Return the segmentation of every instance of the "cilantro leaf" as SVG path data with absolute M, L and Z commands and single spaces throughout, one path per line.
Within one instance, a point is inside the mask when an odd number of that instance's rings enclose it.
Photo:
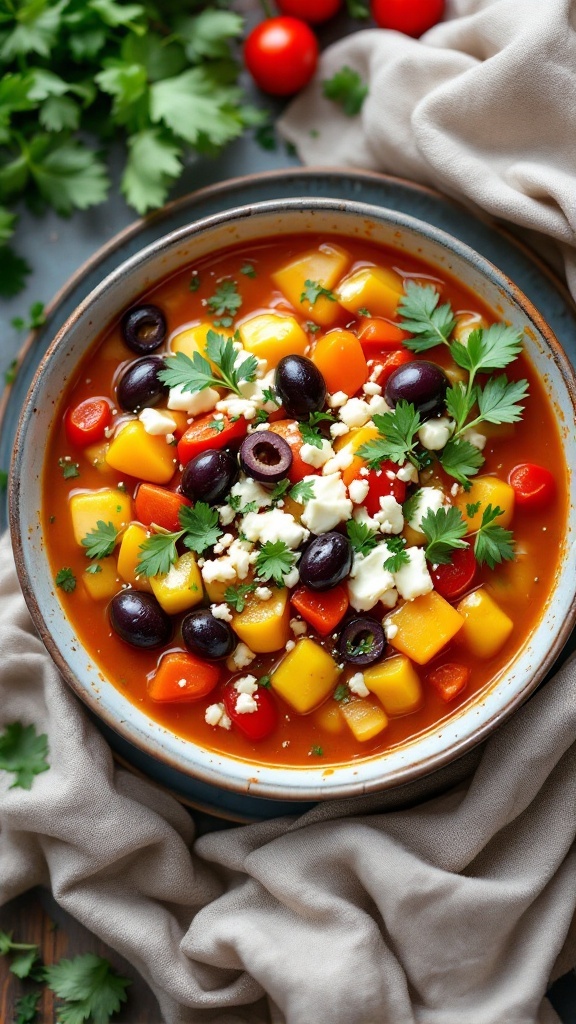
M 41 995 L 41 991 L 31 991 L 20 997 L 16 1000 L 14 1008 L 15 1013 L 14 1024 L 34 1024 L 37 1018 L 37 1008 Z
M 333 695 L 333 699 L 338 702 L 347 703 L 351 700 L 351 694 L 348 685 L 345 683 L 340 683 L 336 688 Z
M 58 963 L 45 967 L 45 976 L 48 987 L 66 1004 L 58 1009 L 59 1020 L 64 1024 L 80 1024 L 89 1018 L 96 1024 L 107 1024 L 111 1016 L 120 1010 L 122 1003 L 126 1001 L 126 990 L 131 982 L 114 971 L 107 960 L 91 953 L 87 953 L 70 959 L 62 959 Z
M 139 547 L 140 553 L 137 562 L 137 576 L 153 577 L 159 575 L 163 575 L 169 572 L 170 568 L 177 560 L 176 542 L 180 539 L 183 531 L 169 533 L 159 533 L 151 535 Z
M 345 0 L 346 7 L 348 15 L 352 18 L 360 20 L 368 20 L 370 17 L 370 12 L 368 4 L 365 0 Z
M 391 536 L 386 538 L 386 545 L 392 554 L 383 562 L 383 568 L 392 573 L 396 573 L 405 565 L 409 564 L 410 559 L 406 551 L 406 541 L 401 536 Z
M 268 541 L 261 548 L 256 561 L 256 570 L 258 577 L 264 581 L 272 579 L 279 587 L 284 584 L 284 575 L 290 572 L 296 561 L 296 556 L 283 541 Z
M 439 306 L 440 293 L 432 286 L 423 286 L 409 280 L 405 287 L 405 293 L 398 306 L 400 317 L 399 325 L 415 337 L 403 340 L 405 347 L 415 352 L 422 352 L 441 344 L 446 344 L 456 322 L 451 306 L 447 303 Z
M 80 477 L 79 464 L 63 458 L 59 458 L 58 465 L 62 471 L 62 475 L 64 479 L 71 479 Z
M 465 345 L 455 340 L 450 346 L 450 351 L 453 358 L 458 365 L 472 373 L 492 371 L 503 368 L 516 359 L 522 348 L 522 336 L 507 324 L 497 323 L 485 329 L 477 328 L 471 332 Z
M 221 536 L 223 532 L 219 525 L 218 510 L 203 502 L 196 502 L 193 508 L 183 505 L 179 512 L 179 519 L 184 531 L 183 544 L 189 549 L 201 554 L 208 548 L 213 546 Z
M 151 128 L 137 132 L 128 139 L 128 157 L 121 183 L 121 190 L 127 201 L 141 215 L 154 208 L 161 206 L 166 200 L 170 186 L 177 180 L 183 169 L 181 148 L 158 128 Z
M 228 40 L 241 36 L 244 23 L 242 17 L 232 11 L 220 10 L 210 7 L 194 17 L 187 20 L 185 25 L 186 43 L 186 55 L 191 62 L 196 63 L 202 58 L 220 59 L 228 57 L 229 53 Z
M 39 954 L 38 947 L 34 946 L 15 955 L 12 960 L 10 966 L 10 971 L 15 975 L 21 979 L 30 978 L 37 980 L 42 980 L 43 976 Z
M 478 388 L 474 386 L 470 388 L 465 385 L 462 381 L 458 381 L 452 386 L 447 389 L 445 397 L 446 405 L 448 414 L 455 420 L 456 426 L 456 430 L 460 429 L 468 418 L 477 400 L 478 392 Z
M 10 788 L 20 787 L 27 790 L 31 788 L 34 776 L 47 770 L 50 766 L 46 759 L 48 751 L 48 738 L 46 734 L 37 735 L 34 724 L 26 726 L 17 721 L 6 725 L 4 732 L 0 736 L 0 769 L 13 773 L 17 777 Z
M 211 313 L 217 316 L 221 316 L 227 313 L 232 316 L 236 315 L 242 304 L 242 297 L 239 293 L 236 281 L 229 279 L 225 279 L 219 283 L 213 295 L 207 299 L 207 305 Z
M 490 504 L 483 510 L 481 524 L 475 538 L 474 551 L 476 559 L 480 565 L 486 563 L 490 569 L 494 569 L 496 565 L 505 560 L 513 560 L 515 557 L 512 532 L 497 524 L 495 520 L 502 514 L 502 510 L 497 506 Z
M 67 216 L 74 209 L 85 209 L 104 201 L 107 195 L 110 182 L 105 168 L 94 152 L 79 142 L 71 140 L 56 144 L 50 135 L 37 135 L 30 144 L 28 164 L 30 172 L 43 199 L 59 213 Z
M 209 387 L 225 387 L 239 395 L 239 384 L 243 381 L 251 382 L 255 379 L 258 366 L 256 358 L 252 355 L 238 361 L 238 353 L 231 338 L 226 339 L 215 331 L 208 330 L 205 350 L 208 360 L 196 350 L 191 358 L 181 351 L 164 359 L 164 368 L 158 372 L 159 379 L 170 387 L 180 386 L 183 391 L 197 392 Z M 216 366 L 216 375 L 208 359 Z
M 81 541 L 82 545 L 86 548 L 86 557 L 93 559 L 101 559 L 113 553 L 115 547 L 118 533 L 114 524 L 110 521 L 106 523 L 102 520 L 98 520 L 95 528 L 88 533 Z
M 466 542 L 462 538 L 467 534 L 467 525 L 459 509 L 452 506 L 448 508 L 442 507 L 436 511 L 429 510 L 422 519 L 420 527 L 428 542 L 425 551 L 426 559 L 433 564 L 449 564 L 452 558 L 452 550 L 466 546 Z
M 366 443 L 359 447 L 356 454 L 367 461 L 369 468 L 378 469 L 383 461 L 389 460 L 399 464 L 404 463 L 407 459 L 418 466 L 418 460 L 415 454 L 415 449 L 418 442 L 417 432 L 421 424 L 420 416 L 411 403 L 401 399 L 392 412 L 374 415 L 373 420 L 381 437 Z
M 469 478 L 475 475 L 484 463 L 484 457 L 479 449 L 468 441 L 453 436 L 438 454 L 440 462 L 444 470 L 464 487 L 469 489 L 470 483 Z
M 70 593 L 74 591 L 76 587 L 76 578 L 71 568 L 67 567 L 59 569 L 55 577 L 55 584 L 65 592 Z
M 242 265 L 239 272 L 248 277 L 253 279 L 257 277 L 257 273 L 252 263 L 247 262 Z
M 31 273 L 31 268 L 27 261 L 18 255 L 10 246 L 2 245 L 0 248 L 0 266 L 2 266 L 2 274 L 0 274 L 0 297 L 5 298 L 10 298 L 16 295 L 23 290 L 26 284 L 25 278 Z
M 91 575 L 96 574 L 102 572 L 102 567 L 99 563 L 95 562 L 89 565 L 86 569 L 85 572 Z
M 335 423 L 335 417 L 331 414 L 318 411 L 310 414 L 308 423 L 300 422 L 298 425 L 303 442 L 311 445 L 321 450 L 324 439 L 326 440 L 319 431 L 318 424 L 324 422 Z
M 368 87 L 361 78 L 358 72 L 345 65 L 329 79 L 322 81 L 323 96 L 341 106 L 345 114 L 352 117 L 358 114 L 369 91 Z
M 324 287 L 318 282 L 307 279 L 305 282 L 305 286 L 300 298 L 300 303 L 307 302 L 313 306 L 320 296 L 324 296 L 330 301 L 336 301 L 336 296 L 328 289 Z
M 202 65 L 184 71 L 180 74 L 154 83 L 150 87 L 150 119 L 155 124 L 162 123 L 178 137 L 197 147 L 202 147 L 204 140 L 217 148 L 241 135 L 245 124 L 245 113 L 239 105 L 240 93 L 236 87 L 220 82 L 212 71 Z
M 246 602 L 246 597 L 256 589 L 256 583 L 251 583 L 247 584 L 240 584 L 236 586 L 227 587 L 224 593 L 224 601 L 232 605 L 237 612 L 241 613 L 244 609 Z
M 355 553 L 362 555 L 368 554 L 378 543 L 376 531 L 373 530 L 365 523 L 351 519 L 346 522 L 346 531 Z
M 526 397 L 528 390 L 528 382 L 524 379 L 517 381 L 509 381 L 505 375 L 489 378 L 484 389 L 479 390 L 478 397 L 479 416 L 472 423 L 486 422 L 497 424 L 517 422 L 521 419 L 524 407 L 520 403 Z
M 289 492 L 292 499 L 297 502 L 302 503 L 312 500 L 315 496 L 314 485 L 312 481 L 301 480 L 294 485 Z
M 415 516 L 422 494 L 422 488 L 419 488 L 411 494 L 408 499 L 405 500 L 402 506 L 403 517 L 408 524 Z

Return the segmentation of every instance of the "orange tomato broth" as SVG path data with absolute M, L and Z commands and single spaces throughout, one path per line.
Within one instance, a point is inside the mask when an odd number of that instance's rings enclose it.
M 516 508 L 511 526 L 518 549 L 528 554 L 523 559 L 479 571 L 474 588 L 484 582 L 499 605 L 515 622 L 511 637 L 494 657 L 481 663 L 453 640 L 425 666 L 415 666 L 424 687 L 423 706 L 411 714 L 389 718 L 389 725 L 371 741 L 360 744 L 345 724 L 337 735 L 320 728 L 317 711 L 301 717 L 272 692 L 280 710 L 278 727 L 271 736 L 254 744 L 234 727 L 229 731 L 206 724 L 203 716 L 207 705 L 221 700 L 222 686 L 234 674 L 225 669 L 221 681 L 208 698 L 195 703 L 162 704 L 153 702 L 147 694 L 148 681 L 163 653 L 185 650 L 176 628 L 172 642 L 162 649 L 144 650 L 129 646 L 112 631 L 107 616 L 107 601 L 96 602 L 86 593 L 80 577 L 87 564 L 85 553 L 72 539 L 67 500 L 79 489 L 113 486 L 122 480 L 132 495 L 138 481 L 109 468 L 104 475 L 90 464 L 81 449 L 74 449 L 66 438 L 62 420 L 67 407 L 91 396 L 114 396 L 114 384 L 121 368 L 139 357 L 123 344 L 118 322 L 102 335 L 85 359 L 75 381 L 63 397 L 47 449 L 42 513 L 48 554 L 54 574 L 63 566 L 70 567 L 79 581 L 73 593 L 57 592 L 80 641 L 108 679 L 136 706 L 167 729 L 206 748 L 255 763 L 307 766 L 332 765 L 367 758 L 438 726 L 500 677 L 539 621 L 557 570 L 559 551 L 563 542 L 567 503 L 566 471 L 558 427 L 550 402 L 528 359 L 523 354 L 505 370 L 510 379 L 527 378 L 531 387 L 523 421 L 512 426 L 491 427 L 481 474 L 495 474 L 506 480 L 512 467 L 527 460 L 554 469 L 558 493 L 552 506 L 534 514 Z M 206 318 L 205 301 L 221 278 L 233 277 L 244 300 L 235 323 L 251 314 L 271 309 L 295 313 L 271 280 L 270 273 L 326 239 L 308 236 L 250 245 L 207 258 L 158 284 L 140 299 L 159 305 L 167 316 L 168 338 L 174 330 Z M 478 311 L 490 324 L 499 318 L 458 282 L 443 275 L 441 285 L 438 271 L 412 257 L 359 241 L 330 236 L 330 242 L 346 248 L 352 257 L 351 269 L 370 264 L 393 267 L 425 284 L 431 280 L 441 288 L 441 301 L 450 301 L 455 312 Z M 448 705 L 425 680 L 435 666 L 452 661 L 469 666 L 471 674 L 467 689 Z M 240 673 L 263 676 L 279 659 L 280 653 L 259 656 Z M 57 462 L 66 456 L 79 463 L 81 476 L 65 481 Z M 447 349 L 438 347 L 426 352 L 423 357 L 445 365 L 451 360 Z M 344 310 L 334 326 L 358 328 L 362 321 Z M 240 269 L 248 260 L 256 270 L 256 278 L 243 275 Z M 191 272 L 199 271 L 200 288 L 190 291 Z M 339 682 L 347 680 L 359 667 L 346 666 Z M 307 635 L 325 644 L 310 628 Z M 315 747 L 322 748 L 322 757 L 312 754 Z M 176 488 L 179 473 L 167 487 Z M 396 654 L 388 645 L 384 657 Z M 369 613 L 358 613 L 378 616 L 378 606 Z M 377 356 L 371 348 L 368 359 Z

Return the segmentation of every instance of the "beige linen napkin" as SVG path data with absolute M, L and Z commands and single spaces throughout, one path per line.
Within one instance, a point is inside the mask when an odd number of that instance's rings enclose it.
M 50 769 L 36 777 L 30 790 L 11 788 L 12 776 L 0 770 L 0 905 L 38 883 L 50 887 L 58 903 L 138 968 L 157 995 L 166 1024 L 215 1021 L 219 1024 L 263 1024 L 271 1020 L 264 993 L 270 996 L 289 1024 L 528 1024 L 558 1020 L 543 998 L 551 971 L 568 932 L 576 901 L 576 661 L 567 666 L 466 763 L 443 774 L 444 784 L 475 763 L 477 767 L 468 781 L 409 810 L 388 809 L 402 797 L 373 797 L 320 805 L 307 814 L 205 835 L 194 844 L 194 826 L 187 812 L 158 788 L 115 765 L 107 745 L 58 674 L 33 629 L 17 583 L 7 536 L 0 543 L 0 727 L 17 720 L 48 734 Z M 563 971 L 574 962 L 565 950 Z

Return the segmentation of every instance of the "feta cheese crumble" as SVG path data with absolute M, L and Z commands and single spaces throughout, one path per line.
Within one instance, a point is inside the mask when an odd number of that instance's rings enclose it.
M 226 713 L 225 708 L 223 703 L 209 705 L 206 709 L 205 714 L 205 720 L 207 724 L 214 726 L 219 726 L 227 730 L 230 730 L 232 724 L 230 719 Z
M 439 451 L 446 445 L 454 430 L 455 422 L 447 417 L 441 417 L 425 421 L 418 430 L 418 437 L 422 445 L 427 449 L 433 451 Z
M 315 468 L 320 468 L 330 459 L 334 457 L 334 451 L 329 441 L 324 439 L 320 448 L 308 443 L 304 443 L 300 450 L 300 458 L 307 464 Z
M 409 561 L 393 574 L 396 587 L 401 597 L 409 601 L 428 593 L 433 589 L 433 582 L 427 567 L 424 549 L 416 547 L 412 547 L 404 549 Z
M 172 434 L 176 428 L 177 424 L 173 417 L 167 413 L 156 409 L 146 407 L 140 413 L 138 418 L 143 425 L 145 432 L 152 436 L 158 436 Z
M 392 607 L 396 604 L 398 596 L 393 574 L 384 567 L 384 563 L 392 554 L 384 541 L 376 545 L 366 556 L 355 554 L 353 565 L 347 585 L 350 602 L 356 611 L 368 611 L 380 600 L 388 607 Z
M 220 398 L 219 392 L 214 389 L 209 387 L 197 392 L 193 393 L 183 390 L 183 386 L 179 385 L 170 389 L 167 405 L 169 410 L 186 412 L 189 416 L 194 416 L 211 411 L 216 405 Z
M 348 681 L 348 686 L 351 692 L 361 698 L 369 696 L 370 691 L 368 689 L 365 684 L 363 672 L 356 672 Z
M 309 530 L 297 523 L 292 515 L 277 508 L 261 513 L 250 512 L 242 520 L 241 530 L 249 541 L 262 543 L 282 541 L 292 550 L 297 548 L 309 537 Z
M 230 623 L 233 618 L 232 613 L 229 607 L 226 603 L 222 603 L 218 604 L 212 604 L 210 607 L 210 611 L 214 618 Z
M 314 534 L 324 533 L 332 529 L 341 522 L 348 520 L 352 514 L 353 505 L 347 494 L 346 488 L 339 474 L 335 473 L 327 476 L 308 476 L 303 479 L 314 483 L 314 497 L 307 502 L 301 517 L 303 524 Z

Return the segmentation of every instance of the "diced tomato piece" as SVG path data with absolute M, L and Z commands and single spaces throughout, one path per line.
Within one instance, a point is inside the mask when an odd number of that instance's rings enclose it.
M 458 663 L 446 663 L 432 670 L 427 676 L 427 682 L 433 686 L 443 701 L 447 703 L 456 698 L 465 688 L 468 684 L 471 672 L 470 668 Z
M 279 435 L 287 442 L 291 449 L 293 459 L 292 464 L 288 473 L 288 478 L 291 483 L 297 483 L 309 475 L 318 473 L 317 469 L 302 460 L 300 453 L 304 443 L 296 420 L 290 419 L 284 419 L 269 424 L 269 430 Z
M 370 357 L 374 357 L 374 349 L 380 349 L 392 351 L 402 349 L 404 341 L 411 336 L 398 326 L 382 318 L 363 319 L 358 335 L 365 353 Z
M 176 652 L 163 657 L 149 685 L 148 694 L 152 700 L 159 702 L 189 702 L 198 700 L 208 695 L 217 684 L 220 676 L 220 666 L 207 662 L 191 654 Z
M 438 565 L 430 570 L 435 590 L 448 601 L 456 599 L 472 586 L 477 570 L 477 564 L 472 546 L 467 543 L 465 547 L 454 549 L 451 563 Z
M 373 379 L 372 373 L 377 370 L 375 377 L 376 381 L 380 386 L 384 387 L 392 373 L 401 366 L 414 360 L 414 354 L 404 348 L 400 348 L 384 354 L 376 360 L 370 376 Z
M 390 461 L 384 461 L 379 470 L 370 470 L 367 476 L 359 477 L 369 483 L 369 489 L 363 503 L 370 517 L 381 511 L 380 498 L 391 494 L 400 504 L 404 503 L 406 492 L 406 483 L 398 479 L 396 475 L 400 466 Z M 393 477 L 387 476 L 388 472 L 395 475 Z
M 222 420 L 215 421 L 214 414 L 209 413 L 193 422 L 184 433 L 178 443 L 177 449 L 179 461 L 184 465 L 197 455 L 209 449 L 222 448 L 236 440 L 240 440 L 247 434 L 248 424 L 243 416 L 234 421 L 225 414 Z M 223 424 L 221 428 L 212 425 L 216 422 Z
M 276 727 L 278 718 L 277 707 L 270 693 L 263 687 L 259 686 L 252 696 L 258 707 L 256 711 L 239 713 L 236 708 L 239 695 L 235 689 L 232 681 L 226 688 L 224 694 L 224 705 L 227 713 L 233 723 L 249 740 L 256 741 L 264 739 L 272 733 Z
M 349 604 L 347 589 L 342 583 L 334 587 L 322 592 L 312 590 L 302 585 L 291 595 L 291 602 L 293 606 L 310 625 L 322 636 L 326 636 L 335 629 L 347 611 Z
M 105 398 L 88 398 L 76 405 L 67 409 L 64 419 L 64 424 L 67 437 L 70 443 L 79 447 L 84 447 L 104 439 L 106 427 L 110 425 L 112 418 L 111 406 Z
M 184 506 L 190 506 L 191 502 L 182 495 L 160 486 L 148 483 L 141 483 L 136 493 L 134 509 L 136 517 L 140 523 L 147 526 L 154 524 L 168 531 L 173 532 L 180 530 L 181 526 L 179 518 L 180 509 Z
M 556 484 L 553 474 L 547 469 L 537 464 L 525 463 L 517 465 L 510 473 L 508 480 L 515 493 L 515 500 L 517 505 L 528 510 L 538 510 L 544 508 L 554 500 L 556 493 Z

